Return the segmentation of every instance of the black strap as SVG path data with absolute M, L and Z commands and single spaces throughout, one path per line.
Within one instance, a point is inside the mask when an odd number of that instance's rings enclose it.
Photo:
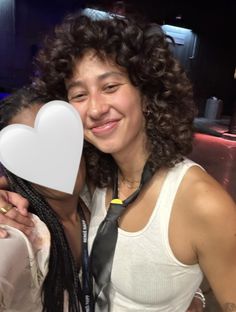
M 109 285 L 114 253 L 117 240 L 118 230 L 118 219 L 121 215 L 125 208 L 135 200 L 144 186 L 152 177 L 152 173 L 147 162 L 144 167 L 142 175 L 140 184 L 137 190 L 133 193 L 126 199 L 123 201 L 117 198 L 118 196 L 118 174 L 114 184 L 113 195 L 113 199 L 111 202 L 105 218 L 101 223 L 97 231 L 96 237 L 95 237 L 91 253 L 90 261 L 91 265 L 91 270 L 93 274 L 95 280 L 96 288 L 95 290 L 96 312 L 105 311 L 109 311 Z
M 84 302 L 82 303 L 81 304 L 83 312 L 93 312 L 94 310 L 94 306 L 93 289 L 92 285 L 93 285 L 91 272 L 90 271 L 89 259 L 88 250 L 88 226 L 83 209 L 80 202 L 78 207 L 78 211 L 80 218 L 82 233 L 82 290 L 84 298 Z

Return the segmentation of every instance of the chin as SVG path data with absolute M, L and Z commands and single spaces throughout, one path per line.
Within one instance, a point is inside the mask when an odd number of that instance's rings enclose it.
M 114 144 L 110 143 L 111 144 L 102 145 L 98 145 L 96 146 L 98 150 L 99 149 L 102 152 L 108 154 L 112 154 L 116 153 L 120 151 L 120 147 L 119 149 L 116 145 L 115 147 Z

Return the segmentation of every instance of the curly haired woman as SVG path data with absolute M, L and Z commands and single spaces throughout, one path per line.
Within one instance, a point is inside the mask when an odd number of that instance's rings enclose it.
M 93 194 L 89 235 L 89 242 L 93 265 L 97 245 L 92 243 L 98 239 L 97 230 L 105 217 L 112 198 L 118 197 L 121 206 L 132 193 L 136 192 L 135 199 L 128 204 L 117 220 L 118 230 L 116 242 L 111 259 L 106 259 L 111 265 L 110 271 L 104 262 L 104 272 L 109 276 L 102 285 L 99 277 L 95 276 L 97 303 L 95 311 L 127 312 L 140 311 L 186 311 L 205 274 L 216 296 L 224 311 L 236 311 L 236 211 L 234 202 L 215 180 L 208 175 L 200 166 L 186 158 L 191 150 L 193 133 L 193 121 L 195 113 L 191 86 L 184 72 L 169 50 L 168 40 L 158 25 L 133 20 L 126 17 L 114 17 L 106 19 L 91 18 L 82 14 L 68 16 L 55 30 L 54 34 L 47 39 L 38 59 L 39 76 L 34 83 L 39 90 L 53 98 L 67 99 L 79 112 L 83 121 L 86 144 L 85 149 L 88 176 Z M 103 245 L 111 243 L 108 238 Z M 101 258 L 105 259 L 107 255 L 101 254 Z M 144 176 L 149 178 L 144 183 Z

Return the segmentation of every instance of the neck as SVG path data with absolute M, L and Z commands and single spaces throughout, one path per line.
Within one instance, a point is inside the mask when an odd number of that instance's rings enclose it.
M 133 172 L 132 177 L 130 177 L 132 175 L 129 175 L 129 177 L 123 175 L 120 171 L 118 174 L 118 181 L 119 187 L 122 184 L 126 185 L 127 187 L 131 189 L 136 188 L 140 183 L 142 171 L 142 168 L 141 170 L 137 170 L 137 172 Z
M 58 216 L 58 217 L 62 223 L 65 222 L 70 221 L 74 222 L 77 221 L 77 208 L 78 204 L 79 196 L 69 196 L 71 197 L 60 199 L 47 199 L 48 202 L 52 208 Z
M 125 197 L 138 188 L 140 184 L 143 171 L 146 161 L 146 159 L 141 160 L 140 158 L 140 161 L 136 160 L 129 164 L 125 163 L 123 164 L 119 164 L 118 179 L 118 192 L 120 197 Z
M 138 182 L 140 181 L 144 166 L 146 162 L 148 157 L 146 156 L 142 156 L 138 157 L 133 157 L 131 161 L 127 161 L 127 160 L 122 161 L 116 160 L 117 165 L 119 170 L 119 174 L 121 181 L 133 183 Z
M 114 159 L 119 169 L 120 176 L 125 180 L 134 181 L 138 181 L 140 180 L 143 168 L 149 156 L 149 152 L 147 150 L 147 141 L 146 136 L 142 136 L 142 138 L 134 142 L 130 146 L 125 148 L 117 153 L 111 155 Z

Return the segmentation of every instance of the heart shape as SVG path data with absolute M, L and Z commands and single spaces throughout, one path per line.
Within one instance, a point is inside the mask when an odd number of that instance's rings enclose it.
M 20 124 L 9 125 L 0 131 L 0 162 L 10 171 L 16 175 L 24 179 L 53 189 L 72 194 L 74 189 L 80 163 L 84 139 L 83 128 L 79 113 L 68 103 L 63 101 L 56 100 L 47 103 L 41 107 L 35 119 L 34 128 Z

